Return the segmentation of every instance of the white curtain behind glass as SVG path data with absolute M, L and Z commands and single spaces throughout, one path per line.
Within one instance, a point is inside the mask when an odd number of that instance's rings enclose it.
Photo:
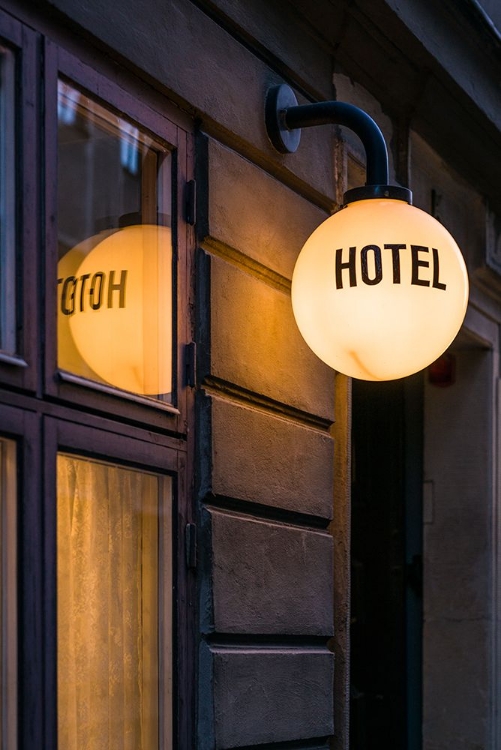
M 159 743 L 159 533 L 162 527 L 159 496 L 160 479 L 153 475 L 60 454 L 58 463 L 58 750 L 157 750 Z

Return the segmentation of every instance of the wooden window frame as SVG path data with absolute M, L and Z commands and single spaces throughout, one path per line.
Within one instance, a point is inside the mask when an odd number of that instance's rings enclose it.
M 17 222 L 20 274 L 23 288 L 18 315 L 21 334 L 18 363 L 0 358 L 0 423 L 2 436 L 16 440 L 18 464 L 18 750 L 55 750 L 57 746 L 57 633 L 55 464 L 57 451 L 67 451 L 173 476 L 176 504 L 173 528 L 173 634 L 174 730 L 172 742 L 176 750 L 190 750 L 195 738 L 196 664 L 196 572 L 187 566 L 186 527 L 194 521 L 194 387 L 186 382 L 184 349 L 193 339 L 195 229 L 183 217 L 185 186 L 194 174 L 194 124 L 188 116 L 168 102 L 165 96 L 94 48 L 88 40 L 80 40 L 33 9 L 11 7 L 18 19 L 0 10 L 0 40 L 16 50 L 19 71 Z M 173 295 L 176 359 L 174 409 L 150 399 L 125 396 L 61 378 L 57 368 L 57 80 L 61 75 L 104 103 L 122 112 L 175 149 L 176 186 L 174 204 L 177 237 L 174 249 L 177 281 Z
M 16 304 L 17 352 L 13 355 L 0 351 L 0 382 L 9 387 L 14 387 L 27 391 L 36 392 L 39 381 L 40 338 L 37 321 L 39 264 L 37 240 L 39 223 L 37 174 L 39 173 L 37 124 L 39 120 L 39 113 L 37 89 L 37 34 L 4 12 L 0 10 L 0 41 L 15 52 L 16 100 L 15 127 L 16 142 L 15 147 L 16 170 L 15 177 L 15 201 L 16 261 Z
M 2 747 L 17 749 L 17 669 L 17 532 L 18 494 L 17 487 L 18 449 L 17 440 L 0 437 L 0 494 L 1 506 L 0 510 L 1 566 L 1 622 L 2 626 L 1 647 L 1 670 L 2 676 L 1 699 L 1 737 Z
M 194 684 L 193 655 L 187 642 L 186 625 L 191 616 L 186 593 L 190 586 L 184 560 L 184 529 L 187 517 L 186 501 L 187 469 L 188 465 L 186 443 L 166 436 L 154 437 L 147 431 L 131 427 L 126 429 L 108 420 L 90 418 L 85 425 L 45 416 L 43 436 L 44 468 L 43 514 L 44 522 L 43 548 L 44 628 L 45 636 L 44 651 L 45 657 L 44 748 L 57 748 L 57 596 L 56 461 L 58 452 L 72 453 L 101 461 L 117 463 L 122 466 L 171 476 L 173 481 L 173 515 L 172 544 L 173 582 L 173 727 L 172 748 L 190 748 L 184 740 L 193 729 Z
M 179 117 L 164 99 L 160 100 L 145 86 L 128 90 L 123 82 L 106 75 L 105 64 L 98 71 L 94 59 L 92 65 L 48 40 L 45 44 L 45 164 L 46 206 L 45 225 L 45 325 L 46 335 L 44 379 L 44 391 L 49 397 L 60 399 L 102 413 L 120 414 L 121 419 L 148 424 L 177 433 L 185 432 L 190 396 L 184 369 L 185 347 L 192 341 L 192 323 L 189 318 L 192 270 L 193 228 L 186 222 L 183 212 L 186 183 L 193 178 L 192 137 L 192 125 L 184 116 Z M 173 184 L 173 248 L 174 260 L 173 325 L 174 359 L 172 404 L 87 382 L 77 376 L 71 376 L 57 369 L 57 289 L 55 281 L 57 277 L 57 83 L 59 78 L 64 78 L 103 104 L 122 113 L 172 149 L 173 172 L 175 176 Z
M 16 443 L 17 494 L 16 511 L 18 533 L 17 548 L 17 662 L 18 750 L 35 746 L 26 742 L 26 736 L 29 725 L 40 725 L 44 718 L 40 698 L 43 688 L 43 674 L 40 668 L 42 660 L 42 644 L 40 640 L 40 631 L 42 604 L 42 589 L 39 578 L 42 567 L 40 561 L 38 539 L 42 522 L 38 500 L 41 480 L 40 445 L 40 422 L 35 413 L 0 403 L 1 436 Z
M 173 582 L 172 601 L 172 640 L 173 724 L 172 749 L 189 750 L 193 745 L 195 728 L 196 676 L 195 613 L 196 583 L 195 572 L 187 567 L 186 526 L 193 522 L 192 489 L 192 451 L 187 440 L 90 414 L 78 415 L 70 407 L 45 404 L 38 412 L 32 406 L 33 399 L 20 395 L 15 406 L 4 403 L 5 393 L 0 392 L 0 436 L 16 442 L 17 484 L 17 509 L 18 671 L 18 750 L 57 750 L 57 589 L 56 464 L 58 452 L 66 452 L 172 477 L 173 486 L 172 563 Z M 170 750 L 169 742 L 158 750 Z

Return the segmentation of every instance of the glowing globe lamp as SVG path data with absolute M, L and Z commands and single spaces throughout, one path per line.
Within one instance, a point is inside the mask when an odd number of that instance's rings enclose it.
M 292 280 L 292 306 L 299 330 L 307 343 L 317 356 L 337 371 L 359 379 L 377 381 L 400 378 L 421 370 L 437 359 L 456 337 L 465 315 L 468 297 L 468 280 L 465 264 L 459 248 L 447 230 L 431 216 L 403 200 L 380 198 L 353 200 L 320 225 L 307 241 L 298 258 Z
M 77 356 L 103 381 L 113 386 L 142 395 L 157 395 L 170 393 L 172 389 L 172 251 L 171 232 L 169 228 L 155 225 L 138 225 L 126 227 L 106 236 L 96 244 L 95 237 L 88 241 L 88 247 L 73 248 L 59 263 L 61 294 L 58 317 L 59 337 L 59 366 L 80 373 Z

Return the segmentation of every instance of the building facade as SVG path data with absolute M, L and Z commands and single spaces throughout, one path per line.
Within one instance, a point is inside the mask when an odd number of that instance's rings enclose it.
M 406 0 L 286 0 L 176 0 L 111 3 L 106 0 L 1 1 L 0 16 L 0 438 L 2 629 L 1 731 L 3 750 L 189 750 L 322 750 L 495 750 L 500 747 L 499 690 L 498 343 L 501 318 L 501 106 L 501 18 L 495 2 Z M 344 190 L 365 183 L 363 149 L 354 134 L 338 127 L 305 128 L 298 152 L 280 156 L 268 140 L 263 112 L 268 88 L 285 81 L 303 102 L 337 99 L 360 106 L 377 121 L 388 142 L 392 182 L 412 188 L 415 203 L 445 224 L 463 250 L 470 277 L 470 303 L 463 329 L 443 359 L 423 373 L 389 384 L 353 382 L 321 363 L 303 342 L 292 317 L 289 281 L 301 246 L 322 220 L 340 207 Z

